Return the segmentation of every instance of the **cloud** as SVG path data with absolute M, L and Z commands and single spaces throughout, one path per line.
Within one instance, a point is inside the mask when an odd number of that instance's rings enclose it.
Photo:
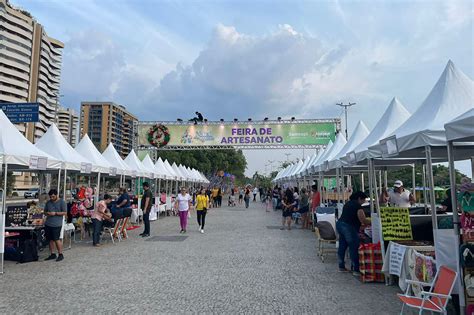
M 164 109 L 178 108 L 192 112 L 188 108 L 190 104 L 217 119 L 219 115 L 229 118 L 234 115 L 244 118 L 254 115 L 259 116 L 277 116 L 294 112 L 296 106 L 306 106 L 312 100 L 307 97 L 315 95 L 309 91 L 317 88 L 314 83 L 321 83 L 319 79 L 314 81 L 312 75 L 329 78 L 333 77 L 338 64 L 347 53 L 340 47 L 333 49 L 323 46 L 319 39 L 299 33 L 288 24 L 281 24 L 276 32 L 263 36 L 252 36 L 238 32 L 234 27 L 221 25 L 217 26 L 206 48 L 202 50 L 194 62 L 188 66 L 178 64 L 175 70 L 167 74 L 162 80 L 156 93 L 159 104 Z M 339 81 L 338 86 L 345 88 Z

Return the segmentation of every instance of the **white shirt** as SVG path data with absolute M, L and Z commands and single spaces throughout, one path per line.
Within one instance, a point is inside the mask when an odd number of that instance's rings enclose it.
M 184 197 L 181 193 L 177 195 L 178 206 L 178 210 L 181 211 L 188 211 L 189 209 L 189 201 L 191 200 L 191 196 L 188 194 L 184 195 Z
M 258 193 L 258 189 L 256 188 L 254 188 L 253 193 L 253 194 L 257 194 Z
M 411 193 L 407 190 L 402 191 L 404 192 L 399 193 L 392 191 L 389 192 L 389 199 L 391 206 L 406 207 L 410 207 L 411 205 L 409 199 Z

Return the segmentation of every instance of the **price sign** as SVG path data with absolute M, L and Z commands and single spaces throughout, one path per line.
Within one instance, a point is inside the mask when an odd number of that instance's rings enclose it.
M 383 240 L 387 241 L 391 240 L 393 241 L 400 240 L 413 240 L 412 229 L 409 214 L 409 208 L 383 207 L 380 209 L 381 227 Z
M 92 171 L 92 164 L 90 163 L 81 163 L 81 170 L 80 172 L 84 174 L 90 174 Z
M 35 156 L 30 156 L 29 164 L 29 168 L 31 169 L 40 170 L 46 170 L 47 168 L 47 157 Z

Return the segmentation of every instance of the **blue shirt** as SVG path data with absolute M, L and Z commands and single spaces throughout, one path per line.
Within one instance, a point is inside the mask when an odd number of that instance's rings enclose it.
M 124 194 L 120 195 L 116 202 L 117 207 L 119 205 L 125 200 L 127 201 L 125 205 L 122 206 L 122 208 L 129 208 L 131 204 L 130 201 L 130 195 L 129 197 L 128 193 L 122 193 Z

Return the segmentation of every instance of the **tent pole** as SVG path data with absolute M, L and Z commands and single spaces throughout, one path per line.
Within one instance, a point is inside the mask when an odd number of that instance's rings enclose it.
M 378 186 L 379 190 L 378 188 L 378 194 L 376 195 L 380 195 L 382 192 L 382 172 L 380 169 L 378 172 L 379 177 Z
M 158 179 L 158 193 L 161 194 L 161 179 Z
M 94 206 L 96 206 L 99 200 L 100 184 L 101 173 L 99 171 L 97 181 L 97 185 L 96 192 L 94 198 Z
M 58 172 L 57 186 L 58 198 L 59 196 L 60 191 L 61 175 L 61 170 L 60 168 Z
M 365 192 L 365 185 L 364 176 L 364 172 L 362 172 L 360 173 L 361 181 L 361 186 L 360 188 L 362 192 Z
M 435 234 L 438 227 L 436 214 L 436 210 L 434 184 L 434 179 L 432 166 L 432 162 L 431 147 L 429 146 L 425 146 L 425 150 L 427 166 L 427 172 L 430 190 L 429 189 L 430 199 L 431 213 L 432 217 L 433 229 L 434 234 Z
M 373 190 L 373 186 L 372 175 L 371 169 L 372 159 L 368 159 L 368 165 L 367 163 L 368 169 L 368 177 L 369 191 L 370 203 L 370 207 L 371 213 L 374 213 L 374 202 L 372 194 Z
M 342 184 L 341 187 L 342 202 L 344 205 L 345 199 L 345 193 L 346 189 L 344 180 L 344 171 L 342 166 L 340 169 L 340 176 Z
M 4 181 L 2 199 L 2 206 L 1 213 L 2 217 L 1 224 L 1 231 L 2 235 L 1 238 L 2 242 L 0 243 L 1 249 L 0 247 L 1 255 L 1 266 L 0 273 L 4 275 L 4 238 L 5 232 L 6 206 L 7 186 L 7 182 L 8 164 L 4 164 Z
M 63 190 L 63 198 L 66 202 L 66 193 L 67 177 L 67 169 L 65 169 L 64 172 L 64 180 L 63 187 L 64 185 Z
M 414 195 L 416 199 L 416 164 L 413 164 L 412 167 L 412 191 L 413 197 Z
M 423 164 L 422 169 L 422 173 L 423 197 L 424 201 L 425 213 L 428 213 L 426 212 L 427 208 L 427 195 L 426 188 L 427 184 L 426 179 L 426 164 Z M 414 196 L 416 196 L 415 194 Z
M 453 142 L 449 141 L 447 144 L 448 161 L 449 165 L 450 189 L 450 195 L 452 203 L 453 217 L 454 228 L 456 236 L 459 237 L 460 233 L 459 224 L 459 215 L 457 210 L 458 208 L 456 194 L 456 180 L 455 175 L 456 177 L 454 162 Z
M 386 190 L 388 187 L 388 172 L 385 168 L 384 173 L 384 186 Z

